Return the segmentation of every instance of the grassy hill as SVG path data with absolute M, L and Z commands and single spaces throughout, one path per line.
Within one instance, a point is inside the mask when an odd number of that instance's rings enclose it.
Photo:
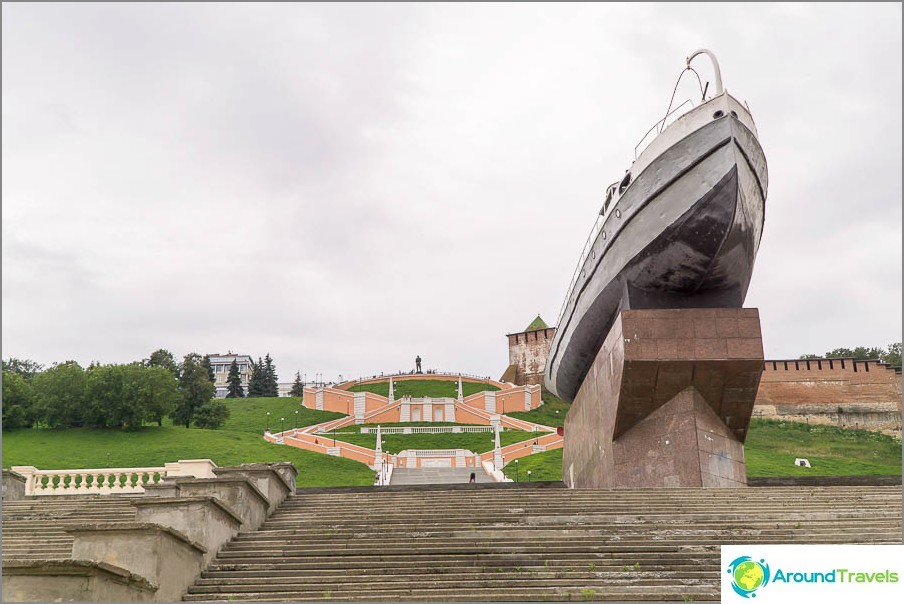
M 901 442 L 892 437 L 873 432 L 843 429 L 830 426 L 810 426 L 806 424 L 753 419 L 745 446 L 745 455 L 748 476 L 797 476 L 900 475 L 902 471 L 902 455 Z M 526 470 L 532 470 L 531 480 L 562 480 L 562 449 L 520 458 L 518 472 L 521 481 L 527 481 Z M 813 467 L 809 468 L 795 466 L 793 462 L 796 457 L 806 457 Z M 505 474 L 514 480 L 516 473 L 514 463 L 508 463 L 505 469 Z
M 408 435 L 396 434 L 382 434 L 382 440 L 386 443 L 383 450 L 392 453 L 397 453 L 406 449 L 467 449 L 475 453 L 481 453 L 492 450 L 494 446 L 494 436 L 492 432 L 470 433 L 412 434 Z M 336 440 L 371 448 L 376 448 L 376 437 L 375 433 L 367 434 L 350 434 L 341 432 L 336 435 Z M 503 447 L 512 444 L 528 440 L 533 437 L 533 433 L 516 430 L 505 430 L 500 433 L 500 443 Z M 332 435 L 324 436 L 324 440 L 332 440 Z
M 526 421 L 543 425 L 555 427 L 563 426 L 565 421 L 565 417 L 571 406 L 544 389 L 541 394 L 543 405 L 528 412 L 515 412 L 507 414 L 512 417 Z
M 219 466 L 268 461 L 290 461 L 299 469 L 298 486 L 370 485 L 373 481 L 373 472 L 365 465 L 351 460 L 327 456 L 291 447 L 267 443 L 262 438 L 269 410 L 271 430 L 279 430 L 280 418 L 285 417 L 285 429 L 294 427 L 297 410 L 299 426 L 311 425 L 343 416 L 336 413 L 311 410 L 301 407 L 299 398 L 232 399 L 225 401 L 230 409 L 230 418 L 220 430 L 187 429 L 165 420 L 163 426 L 147 426 L 139 432 L 87 429 L 54 430 L 36 429 L 4 432 L 2 444 L 3 466 L 30 465 L 45 469 L 101 468 L 106 467 L 152 467 L 180 459 L 210 458 Z
M 404 381 L 393 381 L 394 395 L 396 399 L 406 396 L 410 396 L 414 398 L 425 397 L 439 398 L 446 397 L 456 398 L 458 387 L 457 381 L 437 380 L 406 380 Z M 389 385 L 388 378 L 386 382 L 362 384 L 351 387 L 348 391 L 355 392 L 371 392 L 388 398 Z M 464 397 L 484 391 L 495 391 L 500 389 L 496 386 L 478 383 L 463 382 L 462 387 Z

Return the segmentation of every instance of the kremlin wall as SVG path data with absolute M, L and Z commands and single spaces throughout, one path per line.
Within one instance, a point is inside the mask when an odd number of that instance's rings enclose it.
M 902 432 L 902 370 L 875 360 L 846 359 L 810 359 L 766 360 L 755 403 L 753 417 L 878 431 L 900 437 Z M 539 316 L 522 332 L 507 334 L 509 346 L 509 366 L 500 380 L 520 385 L 529 384 L 543 384 L 543 373 L 556 328 L 548 326 Z

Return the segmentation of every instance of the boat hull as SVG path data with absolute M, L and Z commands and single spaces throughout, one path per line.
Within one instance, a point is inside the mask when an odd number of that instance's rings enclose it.
M 726 116 L 708 123 L 672 146 L 644 169 L 610 211 L 571 290 L 550 349 L 545 376 L 546 387 L 562 399 L 572 402 L 620 309 L 740 307 L 745 298 L 762 232 L 767 181 L 765 157 L 755 135 L 737 119 Z

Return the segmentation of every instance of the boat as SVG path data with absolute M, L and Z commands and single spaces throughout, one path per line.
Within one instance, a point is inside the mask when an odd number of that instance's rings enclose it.
M 653 125 L 635 149 L 635 158 L 629 170 L 607 188 L 604 203 L 584 247 L 561 310 L 545 368 L 545 387 L 565 401 L 573 401 L 620 310 L 632 309 L 742 307 L 746 295 L 762 233 L 768 182 L 767 164 L 749 107 L 723 89 L 719 64 L 713 52 L 702 48 L 688 57 L 682 74 L 697 73 L 702 94 L 697 104 L 689 99 L 673 109 L 675 93 L 663 119 Z M 710 95 L 691 62 L 703 54 L 712 61 L 714 85 Z

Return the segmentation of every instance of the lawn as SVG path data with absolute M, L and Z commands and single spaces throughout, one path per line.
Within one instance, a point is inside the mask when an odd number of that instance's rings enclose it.
M 515 412 L 506 414 L 512 417 L 530 422 L 553 427 L 564 426 L 565 417 L 568 412 L 570 405 L 543 389 L 541 396 L 543 404 L 536 409 L 526 412 Z
M 447 397 L 452 398 L 457 397 L 458 381 L 436 380 L 406 380 L 404 381 L 393 381 L 394 397 L 398 399 L 404 396 L 410 396 L 414 398 L 426 397 L 437 398 Z M 371 392 L 388 398 L 389 382 L 385 382 L 362 384 L 351 387 L 348 391 L 355 392 Z M 463 382 L 462 386 L 463 396 L 467 397 L 478 392 L 500 390 L 496 386 L 478 383 Z
M 902 475 L 902 455 L 901 442 L 892 437 L 873 432 L 837 428 L 830 426 L 810 426 L 806 424 L 757 419 L 753 419 L 745 446 L 745 457 L 747 465 L 747 475 L 756 477 L 813 475 L 836 476 L 863 475 Z M 531 480 L 562 480 L 562 448 L 521 458 L 517 466 L 521 481 L 527 481 L 526 470 L 532 470 Z M 793 462 L 796 457 L 808 458 L 812 468 L 795 466 Z M 516 472 L 514 461 L 505 466 L 505 474 L 514 480 Z
M 385 444 L 383 448 L 384 452 L 397 453 L 406 449 L 467 449 L 475 453 L 481 453 L 492 450 L 494 446 L 494 435 L 490 432 L 482 433 L 451 433 L 429 434 L 381 434 L 382 438 Z M 344 434 L 340 432 L 336 434 L 335 440 L 367 447 L 373 449 L 376 445 L 376 434 Z M 533 433 L 516 430 L 505 430 L 500 433 L 500 442 L 503 447 L 512 444 L 528 440 L 533 437 Z M 332 440 L 332 433 L 321 436 L 326 440 Z
M 64 469 L 118 467 L 157 467 L 174 460 L 204 458 L 211 459 L 220 466 L 269 461 L 291 461 L 299 471 L 298 486 L 350 486 L 369 485 L 373 483 L 373 472 L 365 465 L 351 460 L 327 456 L 295 448 L 268 443 L 262 439 L 268 409 L 271 414 L 271 429 L 278 430 L 280 417 L 286 417 L 286 428 L 294 427 L 294 413 L 297 409 L 299 425 L 311 425 L 342 416 L 341 414 L 303 409 L 296 398 L 264 398 L 260 399 L 233 399 L 226 401 L 232 416 L 220 430 L 185 429 L 165 419 L 164 426 L 147 426 L 139 432 L 86 429 L 55 430 L 35 429 L 4 432 L 2 446 L 4 469 L 14 465 L 30 465 L 43 469 Z

